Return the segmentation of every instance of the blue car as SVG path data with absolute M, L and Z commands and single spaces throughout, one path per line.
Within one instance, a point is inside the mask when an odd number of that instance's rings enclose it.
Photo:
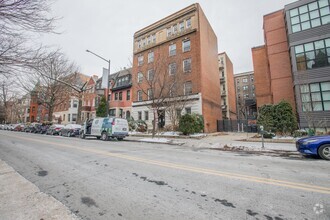
M 328 135 L 326 136 L 315 136 L 299 139 L 296 143 L 296 147 L 299 152 L 305 155 L 315 155 L 319 156 L 324 159 L 329 160 L 330 160 L 330 136 Z

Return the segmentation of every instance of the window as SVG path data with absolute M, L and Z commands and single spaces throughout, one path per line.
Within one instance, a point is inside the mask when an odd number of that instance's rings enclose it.
M 118 93 L 115 93 L 115 100 L 118 100 Z
M 248 90 L 248 85 L 244 85 L 246 86 L 243 86 L 243 90 L 245 91 Z
M 142 83 L 143 77 L 143 75 L 140 71 L 138 74 L 138 81 L 137 79 L 138 83 Z
M 142 101 L 142 92 L 140 89 L 137 93 L 138 101 Z
M 143 56 L 141 55 L 139 56 L 138 57 L 138 66 L 142 66 L 143 64 Z
M 180 109 L 176 109 L 176 115 L 177 119 L 180 119 L 182 110 Z
M 330 19 L 329 2 L 328 0 L 318 0 L 320 1 L 315 1 L 305 5 L 290 10 L 289 13 L 291 24 L 291 28 L 293 33 L 301 31 L 330 23 Z
M 192 82 L 190 81 L 186 82 L 185 81 L 184 88 L 184 95 L 188 95 L 192 94 Z
M 183 68 L 184 72 L 190 72 L 191 70 L 191 58 L 184 60 L 183 63 Z
M 238 79 L 236 81 L 238 85 L 240 83 L 240 79 Z
M 149 54 L 148 52 L 148 63 L 150 63 L 154 61 L 154 52 L 150 52 Z
M 70 114 L 68 114 L 68 122 L 72 121 L 70 119 Z M 65 114 L 63 117 L 65 118 Z
M 155 70 L 151 69 L 149 70 L 148 71 L 148 81 L 153 81 L 154 79 L 154 71 Z
M 183 52 L 185 52 L 190 51 L 191 47 L 191 45 L 190 40 L 186 40 L 182 42 L 182 48 Z
M 122 100 L 122 92 L 119 92 L 119 100 Z
M 186 20 L 186 25 L 187 29 L 191 28 L 191 19 L 190 18 Z
M 176 44 L 171 44 L 169 47 L 169 56 L 173 56 L 176 55 Z
M 130 90 L 127 90 L 126 95 L 126 100 L 130 100 Z
M 148 36 L 147 40 L 147 44 L 150 44 L 151 42 L 151 36 Z
M 187 107 L 185 108 L 186 114 L 191 114 L 191 107 Z
M 142 44 L 144 48 L 146 45 L 146 39 L 142 39 Z
M 170 37 L 172 34 L 172 27 L 168 28 L 167 29 L 167 37 Z
M 308 69 L 312 69 L 320 67 L 329 66 L 330 60 L 330 38 L 329 38 L 322 40 L 308 43 L 300 45 L 294 47 L 296 60 L 297 70 L 299 71 Z
M 72 114 L 72 121 L 75 122 L 77 121 L 77 114 Z
M 176 63 L 173 63 L 169 64 L 169 74 L 172 75 L 176 74 Z
M 78 106 L 78 102 L 79 101 L 75 100 L 73 102 L 73 108 L 77 108 Z
M 221 77 L 224 78 L 225 76 L 224 71 L 221 71 Z
M 140 39 L 137 43 L 138 45 L 139 50 L 142 46 L 142 41 Z
M 147 111 L 144 112 L 145 116 L 145 119 L 143 120 L 148 121 L 149 119 L 149 112 Z
M 248 99 L 249 98 L 249 94 L 244 94 L 244 99 Z
M 183 32 L 184 30 L 184 22 L 182 22 L 184 21 L 180 22 L 179 27 L 180 28 L 180 32 Z
M 148 96 L 148 100 L 152 100 L 153 98 L 153 90 L 152 89 L 148 89 L 147 92 Z
M 176 34 L 178 31 L 178 27 L 176 23 L 173 27 L 173 34 Z
M 243 78 L 242 81 L 243 83 L 247 83 L 248 81 L 248 79 L 247 78 Z
M 329 111 L 330 109 L 330 80 L 329 82 L 315 83 L 307 85 L 301 85 L 300 88 L 301 97 L 302 105 L 302 111 L 306 112 L 313 111 Z
M 116 116 L 116 109 L 110 109 L 109 111 L 109 115 L 112 116 Z
M 142 112 L 140 111 L 138 111 L 138 120 L 142 120 Z
M 152 36 L 152 43 L 156 43 L 156 35 L 154 33 Z
M 65 114 L 63 114 L 63 121 L 65 121 Z
M 250 79 L 252 83 L 253 81 L 254 83 L 254 77 L 252 75 Z

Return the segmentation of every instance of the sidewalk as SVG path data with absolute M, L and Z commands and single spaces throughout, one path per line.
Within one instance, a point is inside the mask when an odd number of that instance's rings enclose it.
M 265 139 L 265 144 L 264 142 L 265 149 L 260 148 L 262 147 L 261 140 L 256 139 L 251 137 L 255 136 L 255 133 L 231 133 L 223 134 L 225 133 L 220 133 L 215 135 L 209 135 L 206 137 L 198 139 L 194 138 L 182 138 L 170 137 L 164 138 L 160 137 L 156 137 L 153 142 L 151 137 L 147 139 L 143 137 L 139 136 L 129 136 L 124 140 L 130 141 L 152 143 L 158 143 L 175 145 L 179 145 L 196 149 L 199 148 L 223 148 L 227 146 L 232 147 L 244 147 L 245 150 L 258 151 L 268 151 L 266 150 L 275 151 L 279 150 L 284 151 L 297 151 L 294 143 L 287 140 L 282 141 L 278 139 Z
M 54 198 L 42 192 L 33 184 L 20 175 L 11 167 L 1 160 L 0 161 L 0 215 L 1 220 L 25 220 L 29 219 L 42 220 L 77 220 L 78 218 L 65 206 Z

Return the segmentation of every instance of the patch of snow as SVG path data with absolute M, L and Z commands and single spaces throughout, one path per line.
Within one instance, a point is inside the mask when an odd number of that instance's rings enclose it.
M 143 138 L 145 139 L 141 139 L 138 141 L 147 142 L 162 143 L 168 143 L 171 141 L 165 138 Z
M 171 131 L 173 132 L 165 132 L 161 133 L 161 135 L 168 136 L 179 136 L 180 134 L 180 132 L 175 132 Z
M 195 134 L 191 134 L 188 136 L 193 137 L 203 137 L 207 135 L 203 133 L 193 133 Z

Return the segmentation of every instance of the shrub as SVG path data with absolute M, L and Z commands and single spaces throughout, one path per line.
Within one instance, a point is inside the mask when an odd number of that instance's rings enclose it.
M 179 131 L 181 131 L 184 135 L 188 135 L 194 133 L 201 132 L 204 128 L 203 116 L 196 114 L 185 114 L 180 118 L 179 125 Z
M 271 139 L 276 136 L 275 135 L 275 134 L 271 132 L 264 131 L 263 133 L 263 137 L 267 139 Z
M 145 121 L 141 120 L 137 120 L 136 122 L 135 120 L 136 126 L 136 131 L 139 132 L 146 132 L 148 128 L 148 127 Z
M 293 137 L 296 137 L 294 138 L 298 137 L 307 136 L 308 134 L 309 133 L 305 130 L 295 130 L 293 133 Z

